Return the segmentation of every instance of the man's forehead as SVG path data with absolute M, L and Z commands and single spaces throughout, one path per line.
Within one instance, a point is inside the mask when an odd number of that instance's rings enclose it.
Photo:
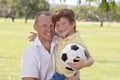
M 50 15 L 40 15 L 37 21 L 38 21 L 38 23 L 42 24 L 46 24 L 53 23 L 52 20 L 52 16 Z
M 51 21 L 52 20 L 52 16 L 50 15 L 41 15 L 38 17 L 38 21 L 50 20 Z
M 39 15 L 39 17 L 52 17 L 52 15 L 48 15 L 43 14 Z

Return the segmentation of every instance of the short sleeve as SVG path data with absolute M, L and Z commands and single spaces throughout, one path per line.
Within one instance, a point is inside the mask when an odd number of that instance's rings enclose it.
M 37 60 L 36 56 L 35 56 L 33 51 L 26 51 L 23 55 L 21 63 L 22 63 L 22 67 L 21 78 L 28 77 L 40 78 L 39 77 L 39 71 L 38 73 L 39 69 L 37 64 Z

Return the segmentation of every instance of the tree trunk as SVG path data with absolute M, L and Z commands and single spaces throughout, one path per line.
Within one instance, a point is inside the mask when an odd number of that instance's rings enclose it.
M 100 26 L 103 27 L 103 19 L 101 19 L 101 23 Z

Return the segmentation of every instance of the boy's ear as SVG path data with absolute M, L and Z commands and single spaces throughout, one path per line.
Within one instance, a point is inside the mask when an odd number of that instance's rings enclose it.
M 76 21 L 73 21 L 72 24 L 73 27 L 77 26 L 76 25 Z

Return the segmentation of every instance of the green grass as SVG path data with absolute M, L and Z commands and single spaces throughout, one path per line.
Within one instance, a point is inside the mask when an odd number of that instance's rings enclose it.
M 80 30 L 81 36 L 84 40 L 95 61 L 93 65 L 92 66 L 87 68 L 81 69 L 81 80 L 120 80 L 120 39 L 120 23 L 105 23 L 103 27 L 101 27 L 100 28 L 99 23 L 91 22 L 78 22 L 77 25 L 77 29 Z M 0 19 L 0 80 L 20 80 L 21 62 L 21 57 L 24 51 L 24 50 L 30 43 L 27 38 L 30 34 L 28 33 L 31 31 L 33 31 L 33 26 L 32 28 L 33 22 L 33 20 L 29 20 L 27 24 L 23 22 L 25 21 L 20 19 L 15 20 L 15 23 L 12 23 L 10 19 Z
M 91 67 L 85 68 L 81 70 L 81 79 L 84 80 L 120 80 L 120 74 L 119 76 L 120 70 L 120 22 L 119 24 L 117 23 L 107 23 L 103 24 L 106 26 L 102 27 L 99 27 L 99 23 L 95 23 L 91 22 L 85 23 L 81 22 L 79 24 L 78 22 L 78 26 L 79 31 L 80 29 L 81 35 L 85 41 L 87 46 L 88 46 L 88 48 L 95 61 L 93 65 Z M 107 25 L 110 24 L 109 26 Z
M 33 21 L 29 21 L 26 25 L 26 22 L 25 24 L 23 20 L 18 20 L 14 22 L 16 23 L 12 23 L 11 20 L 8 19 L 8 20 L 1 19 L 0 22 L 0 80 L 20 80 L 21 63 L 21 57 L 23 52 L 26 47 L 30 44 L 27 38 L 29 36 L 29 32 L 32 31 L 33 31 L 32 25 L 33 23 Z

